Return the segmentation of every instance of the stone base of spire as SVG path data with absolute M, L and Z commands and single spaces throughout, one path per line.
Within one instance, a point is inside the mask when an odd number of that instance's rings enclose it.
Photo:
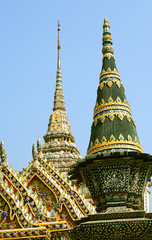
M 152 239 L 152 213 L 146 214 L 145 211 L 118 212 L 114 213 L 102 213 L 90 215 L 88 216 L 89 217 L 83 218 L 79 221 L 77 221 L 77 226 L 70 230 L 68 232 L 72 240 L 77 240 L 86 239 L 93 240 L 98 239 L 109 240 L 127 240 Z
M 79 182 L 85 181 L 86 185 L 89 189 L 93 200 L 96 207 L 96 212 L 105 212 L 109 209 L 126 208 L 124 209 L 144 210 L 144 193 L 147 182 L 150 179 L 152 170 L 152 155 L 135 152 L 115 152 L 113 153 L 103 153 L 86 157 L 85 159 L 74 166 L 70 173 L 71 175 L 70 179 L 75 179 L 76 177 Z M 80 172 L 80 175 L 77 173 Z

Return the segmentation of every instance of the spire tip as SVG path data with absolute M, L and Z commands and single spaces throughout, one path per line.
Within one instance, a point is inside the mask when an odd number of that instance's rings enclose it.
M 60 25 L 61 25 L 60 21 L 58 21 L 58 31 L 60 31 Z
M 104 20 L 104 22 L 109 22 L 107 17 L 105 17 Z
M 62 76 L 61 69 L 60 52 L 61 48 L 60 43 L 60 21 L 58 21 L 58 43 L 57 48 L 58 52 L 57 63 L 57 71 L 56 82 L 56 86 L 54 98 L 54 104 L 53 111 L 57 110 L 58 109 L 62 110 L 61 109 L 65 111 L 64 101 L 64 97 L 62 87 Z
M 103 39 L 102 37 L 103 42 L 103 46 L 102 51 L 104 56 L 107 54 L 112 54 L 113 56 L 114 50 L 114 49 L 112 45 L 112 39 L 110 30 L 110 26 L 107 16 L 104 20 L 103 29 Z

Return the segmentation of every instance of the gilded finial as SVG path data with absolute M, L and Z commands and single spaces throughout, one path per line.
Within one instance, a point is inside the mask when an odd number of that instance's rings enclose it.
M 103 30 L 103 39 L 102 37 L 103 45 L 102 52 L 104 56 L 107 54 L 112 54 L 114 53 L 114 49 L 112 45 L 112 39 L 110 29 L 110 25 L 108 20 L 107 17 L 104 19 Z

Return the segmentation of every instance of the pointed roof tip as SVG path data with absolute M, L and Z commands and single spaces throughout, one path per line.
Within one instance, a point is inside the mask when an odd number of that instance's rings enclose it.
M 106 16 L 104 19 L 104 23 L 108 22 L 107 23 L 109 24 L 108 18 Z
M 41 140 L 40 137 L 38 137 L 37 142 L 37 150 L 39 154 L 42 150 Z
M 104 56 L 108 54 L 112 54 L 112 56 L 114 52 L 114 48 L 112 46 L 113 42 L 112 44 L 111 30 L 110 32 L 110 26 L 107 16 L 104 20 L 103 27 L 103 39 L 102 37 L 103 45 L 102 52 Z
M 58 54 L 57 65 L 57 69 L 60 69 L 61 68 L 60 59 L 60 48 L 61 50 L 60 41 L 60 21 L 58 21 L 58 30 L 57 28 L 58 32 L 58 46 L 57 44 Z
M 32 153 L 35 152 L 36 152 L 36 148 L 34 143 L 32 146 Z
M 36 148 L 34 143 L 32 146 L 32 153 L 33 159 L 36 153 Z
M 58 31 L 60 31 L 60 28 L 61 24 L 59 20 L 58 21 Z
M 0 156 L 2 161 L 7 160 L 7 156 L 5 150 L 4 144 L 3 140 L 1 140 L 0 145 Z
M 37 142 L 37 148 L 41 145 L 41 141 L 40 137 L 38 137 Z
M 0 153 L 3 148 L 5 152 L 5 149 L 3 140 L 1 140 L 0 145 Z
M 32 145 L 32 151 L 35 147 L 35 144 Z
M 65 107 L 63 91 L 62 86 L 62 78 L 61 67 L 60 52 L 61 48 L 60 41 L 60 21 L 58 21 L 58 35 L 57 52 L 57 68 L 56 83 L 56 87 L 54 97 L 54 104 L 53 111 L 58 110 L 64 110 L 65 112 Z
M 1 140 L 0 145 L 1 149 L 4 149 L 5 150 L 4 142 L 5 141 Z
M 108 17 L 104 18 L 103 28 L 104 30 L 106 26 L 107 31 L 108 29 L 110 33 L 110 24 L 108 18 L 106 18 Z
M 41 145 L 41 141 L 40 137 L 38 137 L 37 142 L 37 146 L 40 145 Z

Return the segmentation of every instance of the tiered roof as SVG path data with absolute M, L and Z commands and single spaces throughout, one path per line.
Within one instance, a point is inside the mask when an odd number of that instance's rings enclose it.
M 15 239 L 15 237 L 23 237 L 24 240 L 34 236 L 40 237 L 36 239 L 50 239 L 50 236 L 64 236 L 68 239 L 66 231 L 68 229 L 75 225 L 74 221 L 95 211 L 93 206 L 80 195 L 76 188 L 73 188 L 71 182 L 67 179 L 61 177 L 55 170 L 53 166 L 45 160 L 33 150 L 35 159 L 23 173 L 22 175 L 18 174 L 16 170 L 13 174 L 13 167 L 8 168 L 7 166 L 3 166 L 3 161 L 0 166 L 1 170 L 0 199 L 0 229 L 0 237 L 4 239 Z M 36 165 L 37 158 L 39 163 Z

